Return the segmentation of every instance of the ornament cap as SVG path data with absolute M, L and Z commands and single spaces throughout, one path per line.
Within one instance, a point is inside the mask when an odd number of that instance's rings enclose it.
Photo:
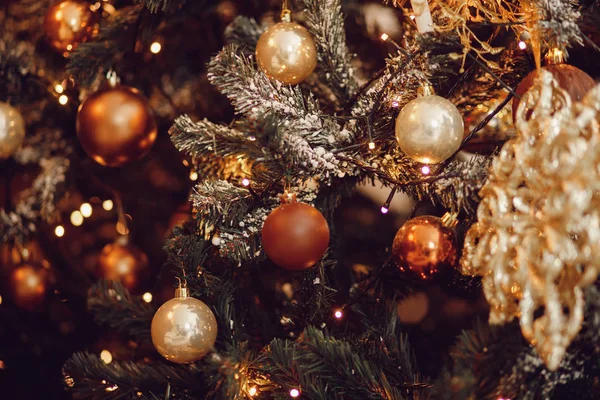
M 553 48 L 546 54 L 545 59 L 546 63 L 549 65 L 563 64 L 565 61 L 565 54 L 563 50 L 557 47 L 556 47 L 554 48 Z
M 442 223 L 446 228 L 454 229 L 458 223 L 458 213 L 447 212 L 441 217 Z
M 180 278 L 176 278 L 179 282 L 178 286 L 175 290 L 175 298 L 188 298 L 189 296 L 189 290 L 187 287 L 187 282 L 185 281 L 182 282 Z
M 419 96 L 422 96 L 420 97 L 435 95 L 435 91 L 432 85 L 428 82 L 426 82 L 419 87 L 417 91 Z
M 281 21 L 284 22 L 291 22 L 291 11 L 288 7 L 288 3 L 287 0 L 284 0 L 282 4 Z

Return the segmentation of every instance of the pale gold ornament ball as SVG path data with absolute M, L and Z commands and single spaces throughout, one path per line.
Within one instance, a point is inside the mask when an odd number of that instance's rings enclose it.
M 25 123 L 19 111 L 7 103 L 0 102 L 0 159 L 5 159 L 10 157 L 19 147 L 23 141 L 25 136 Z
M 459 111 L 451 102 L 444 98 L 436 95 L 429 95 L 414 99 L 407 104 L 398 115 L 395 128 L 396 136 L 399 146 L 406 155 L 418 162 L 428 164 L 437 164 L 449 158 L 460 148 L 464 134 L 464 125 L 462 117 Z
M 217 337 L 218 327 L 216 319 L 210 308 L 200 300 L 188 296 L 186 288 L 176 290 L 176 297 L 164 303 L 157 311 L 153 318 L 151 325 L 151 335 L 153 344 L 159 353 L 166 359 L 174 363 L 185 364 L 195 362 L 205 356 L 213 347 Z
M 313 37 L 307 29 L 296 23 L 290 22 L 280 22 L 267 29 L 257 42 L 256 55 L 259 67 L 269 77 L 286 84 L 298 84 L 307 78 L 315 69 L 317 62 L 317 52 Z

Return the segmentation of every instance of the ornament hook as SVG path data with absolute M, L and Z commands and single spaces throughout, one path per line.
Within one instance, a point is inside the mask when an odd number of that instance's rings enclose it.
M 288 6 L 288 2 L 287 0 L 283 0 L 282 7 L 281 18 L 282 22 L 291 22 L 291 11 Z

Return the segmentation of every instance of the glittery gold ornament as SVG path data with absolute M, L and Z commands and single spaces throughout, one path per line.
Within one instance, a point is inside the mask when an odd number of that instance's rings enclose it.
M 25 125 L 22 117 L 18 110 L 6 103 L 0 102 L 0 159 L 5 159 L 11 156 L 24 140 L 25 134 Z
M 216 340 L 218 328 L 216 319 L 212 311 L 206 304 L 199 300 L 189 296 L 188 289 L 181 286 L 176 290 L 174 298 L 164 303 L 157 311 L 152 320 L 151 327 L 152 342 L 159 353 L 169 361 L 182 364 L 191 363 L 204 357 L 212 348 Z
M 283 21 L 272 26 L 263 33 L 259 39 L 256 49 L 256 56 L 260 69 L 271 78 L 286 84 L 298 84 L 307 78 L 313 71 L 317 64 L 317 52 L 313 37 L 307 29 L 296 23 L 290 22 L 290 13 L 285 9 L 281 16 Z
M 550 370 L 557 369 L 570 343 L 582 326 L 584 301 L 583 289 L 596 279 L 600 268 L 600 166 L 600 85 L 591 90 L 581 103 L 574 103 L 549 72 L 541 70 L 532 87 L 523 96 L 516 115 L 517 138 L 506 143 L 495 160 L 488 181 L 480 193 L 482 200 L 477 211 L 478 221 L 467 233 L 462 260 L 463 273 L 483 276 L 483 288 L 490 307 L 490 323 L 505 323 L 518 316 L 523 334 L 534 346 Z
M 49 42 L 55 49 L 66 54 L 74 49 L 79 43 L 87 41 L 94 34 L 99 13 L 92 11 L 90 4 L 84 2 L 71 0 L 66 0 L 59 2 L 51 7 L 47 13 L 44 22 L 44 31 Z
M 460 147 L 464 134 L 464 125 L 462 117 L 459 111 L 451 102 L 444 98 L 436 95 L 430 94 L 415 99 L 406 104 L 397 117 L 395 128 L 396 137 L 400 148 L 406 155 L 420 163 L 435 164 L 442 162 L 454 154 Z

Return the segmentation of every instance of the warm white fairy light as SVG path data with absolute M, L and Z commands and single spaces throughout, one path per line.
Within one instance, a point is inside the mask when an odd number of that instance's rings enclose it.
M 71 212 L 70 219 L 71 223 L 75 226 L 81 226 L 84 220 L 82 213 L 78 210 Z
M 102 206 L 104 210 L 108 211 L 112 210 L 113 206 L 113 201 L 109 199 L 104 201 L 103 200 Z
M 143 294 L 142 298 L 146 303 L 150 303 L 152 301 L 153 297 L 151 293 L 149 292 L 147 292 Z
M 248 178 L 244 178 L 243 180 L 242 178 L 242 185 L 246 187 L 248 187 L 250 184 L 250 180 Z
M 83 203 L 80 207 L 80 211 L 83 216 L 83 217 L 88 218 L 92 215 L 92 206 L 88 203 Z
M 60 84 L 56 84 L 54 88 L 55 92 L 59 94 L 62 94 L 64 91 L 64 89 L 62 85 Z
M 106 364 L 110 364 L 112 362 L 113 358 L 111 352 L 107 350 L 102 350 L 100 354 L 100 357 L 102 361 Z
M 158 42 L 153 42 L 150 47 L 150 51 L 155 54 L 157 54 L 161 51 L 162 47 L 162 45 Z
M 381 38 L 381 40 L 386 41 L 389 39 L 389 35 L 385 33 L 382 33 Z
M 526 42 L 522 41 L 519 41 L 518 45 L 519 49 L 524 50 L 528 47 L 527 46 Z
M 254 396 L 258 393 L 256 392 L 258 392 L 256 387 L 251 387 L 248 391 L 249 396 L 253 397 Z
M 341 319 L 343 316 L 343 314 L 341 310 L 336 310 L 334 313 L 335 318 L 337 319 Z
M 296 398 L 299 397 L 300 393 L 300 391 L 299 390 L 294 388 L 295 389 L 291 389 L 289 393 L 292 398 Z
M 375 147 L 375 143 L 371 141 L 370 143 L 369 141 L 368 147 L 370 150 L 374 150 L 376 146 Z
M 193 171 L 191 171 L 189 175 L 190 180 L 192 181 L 196 181 L 198 178 L 199 177 L 197 172 Z
M 56 226 L 54 231 L 55 235 L 55 236 L 59 237 L 59 238 L 64 236 L 65 232 L 65 228 L 61 225 L 57 225 L 59 226 Z
M 389 210 L 387 207 L 383 206 L 382 205 L 381 210 L 380 208 L 382 214 L 386 214 L 390 211 Z
M 68 102 L 68 98 L 67 96 L 63 94 L 64 95 L 59 96 L 59 98 L 58 100 L 61 105 L 66 105 Z
M 422 174 L 427 175 L 429 175 L 431 171 L 430 167 L 426 165 L 425 165 L 423 166 L 422 166 L 421 170 Z

